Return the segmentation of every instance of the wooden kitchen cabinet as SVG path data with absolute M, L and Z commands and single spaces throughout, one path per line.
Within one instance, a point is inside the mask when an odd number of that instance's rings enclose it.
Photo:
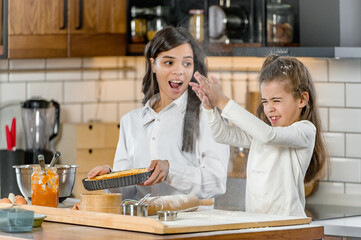
M 8 58 L 33 58 L 68 57 L 81 57 L 125 55 L 126 49 L 126 0 L 12 0 L 8 2 Z
M 80 198 L 80 194 L 87 191 L 83 188 L 82 179 L 86 177 L 88 172 L 97 165 L 108 165 L 112 167 L 119 136 L 119 123 L 84 123 L 82 124 L 63 124 L 62 126 L 60 139 L 55 146 L 56 150 L 60 151 L 62 155 L 60 160 L 61 164 L 73 164 L 78 165 L 74 187 L 72 194 L 73 197 Z

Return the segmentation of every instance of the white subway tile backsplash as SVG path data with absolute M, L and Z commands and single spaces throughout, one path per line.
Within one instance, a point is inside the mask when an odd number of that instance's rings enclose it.
M 102 81 L 101 84 L 101 101 L 133 101 L 135 100 L 134 95 L 135 97 L 135 81 L 131 80 L 119 80 L 115 81 Z
M 357 107 L 361 108 L 361 101 L 360 97 L 361 91 L 361 84 L 346 84 L 346 107 Z
M 298 58 L 306 67 L 309 71 L 314 82 L 327 82 L 328 80 L 328 63 L 327 59 L 309 58 Z
M 328 131 L 329 127 L 328 122 L 328 108 L 324 108 L 320 107 L 319 110 L 319 112 L 321 120 L 322 127 L 322 131 Z
M 7 82 L 9 78 L 9 74 L 7 73 L 0 73 L 0 82 Z
M 100 87 L 98 82 L 96 81 L 84 81 L 80 82 L 64 82 L 64 102 L 67 103 L 78 103 L 85 102 L 83 103 L 92 102 L 96 102 L 99 98 L 100 100 Z
M 344 157 L 345 155 L 345 134 L 343 133 L 325 133 L 326 147 L 327 145 L 328 154 L 333 157 Z
M 119 115 L 118 118 L 117 122 L 118 121 L 119 121 L 122 116 L 127 113 L 131 111 L 132 110 L 142 107 L 142 105 L 138 105 L 137 103 L 133 102 L 128 102 L 130 103 L 122 102 L 124 103 L 119 103 L 118 108 Z
M 96 57 L 92 58 L 84 58 L 83 61 L 83 67 L 86 68 L 113 68 L 117 67 L 117 57 Z
M 45 71 L 43 72 L 36 72 L 28 71 L 30 72 L 25 71 L 23 72 L 10 72 L 9 75 L 9 80 L 10 82 L 14 81 L 45 81 Z
M 331 158 L 332 166 L 331 174 L 329 178 L 330 181 L 349 182 L 361 182 L 361 159 L 339 158 Z
M 361 158 L 361 134 L 355 134 L 347 133 L 346 136 L 346 157 L 350 157 Z
M 346 183 L 345 186 L 345 192 L 346 194 L 357 195 L 361 195 L 361 184 L 353 183 Z
M 27 69 L 45 69 L 45 59 L 15 59 L 11 60 L 10 61 L 9 68 L 10 70 Z
M 232 90 L 232 80 L 222 80 L 221 83 L 223 93 L 230 98 L 234 98 Z
M 330 118 L 329 126 L 329 130 L 331 131 L 344 132 L 350 132 L 361 133 L 361 109 L 352 109 L 334 108 L 330 108 L 329 111 L 329 120 Z
M 137 77 L 137 72 L 135 71 L 118 71 L 118 78 L 121 79 L 136 79 Z
M 221 72 L 221 79 L 224 80 L 229 80 L 233 79 L 233 74 L 230 72 Z
M 233 72 L 233 76 L 232 79 L 235 80 L 244 80 L 244 81 L 248 79 L 249 79 L 249 77 L 247 73 L 245 72 Z
M 3 70 L 8 70 L 9 66 L 9 60 L 5 59 L 0 59 L 0 69 Z
M 98 70 L 83 70 L 83 80 L 96 80 L 100 79 L 100 71 Z
M 317 92 L 318 100 L 317 98 L 319 106 L 345 107 L 345 85 L 342 83 L 315 83 L 315 87 Z
M 233 100 L 234 100 L 240 104 L 245 104 L 246 102 L 246 92 L 247 94 L 246 87 L 246 82 L 244 81 L 233 81 L 233 89 L 232 87 L 233 95 Z
M 359 59 L 329 59 L 329 81 L 332 82 L 361 82 L 361 60 Z
M 136 64 L 136 57 L 119 57 L 118 60 L 118 66 L 121 67 L 125 67 L 134 68 Z
M 212 71 L 208 73 L 208 76 L 212 76 L 216 78 L 217 80 L 221 80 L 222 78 L 222 73 L 220 72 Z
M 10 101 L 22 101 L 26 99 L 26 83 L 0 83 L 0 103 L 2 103 Z
M 60 104 L 63 100 L 63 84 L 60 82 L 43 82 L 39 83 L 28 83 L 27 88 L 27 98 L 38 97 L 40 97 L 49 100 L 53 99 L 54 100 L 59 102 Z
M 146 63 L 144 62 L 146 62 L 144 57 L 136 57 L 135 59 L 136 63 L 136 67 L 135 65 L 136 71 L 136 78 L 139 79 L 143 79 L 143 78 L 145 75 L 146 67 Z
M 144 94 L 142 92 L 142 80 L 139 80 L 139 79 L 135 81 L 135 100 L 139 102 L 142 102 L 143 97 L 144 99 Z
M 96 104 L 84 104 L 83 107 L 83 120 L 84 122 L 88 122 L 96 120 L 99 120 L 105 122 L 115 122 L 119 121 L 117 111 L 117 104 L 115 103 L 100 103 Z
M 259 71 L 260 70 L 265 59 L 266 58 L 252 57 L 233 57 L 232 60 L 232 69 L 235 70 L 244 69 L 248 69 L 251 71 L 255 71 L 255 70 Z
M 208 57 L 208 66 L 210 70 L 220 71 L 221 70 L 231 70 L 232 68 L 232 59 L 228 57 Z
M 60 107 L 60 122 L 63 123 L 81 123 L 82 121 L 82 105 L 80 104 L 61 104 Z
M 317 193 L 327 193 L 338 194 L 342 194 L 345 192 L 345 188 L 344 183 L 336 182 L 330 182 L 320 181 L 318 184 Z
M 46 72 L 46 80 L 50 81 L 57 80 L 55 81 L 62 80 L 81 80 L 82 78 L 82 76 L 81 71 L 75 71 L 77 70 L 71 71 L 67 70 L 69 71 L 50 71 Z
M 111 79 L 118 79 L 118 71 L 116 70 L 100 70 L 100 79 L 104 80 Z
M 72 68 L 80 69 L 82 66 L 82 59 L 80 58 L 56 58 L 52 59 L 46 59 L 46 68 L 49 69 L 57 69 L 61 68 L 65 69 Z

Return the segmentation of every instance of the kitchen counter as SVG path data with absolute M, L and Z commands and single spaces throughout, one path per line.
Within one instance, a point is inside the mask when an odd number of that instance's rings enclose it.
M 357 239 L 361 239 L 361 216 L 357 216 L 353 217 L 350 217 L 340 218 L 325 220 L 314 221 L 310 224 L 321 225 L 325 226 L 324 227 L 324 234 L 330 236 L 352 237 L 356 237 Z
M 136 232 L 91 227 L 67 224 L 48 222 L 44 222 L 41 227 L 35 228 L 29 233 L 10 233 L 0 232 L 0 240 L 11 239 L 28 239 L 45 240 L 49 239 L 56 240 L 61 240 L 76 239 L 80 240 L 99 239 L 105 239 L 110 240 L 115 239 L 120 240 L 125 239 L 129 240 L 134 239 L 151 240 L 178 239 L 268 239 L 272 240 L 287 239 L 301 239 L 305 240 L 310 239 L 323 239 L 323 227 L 309 224 L 279 227 L 257 228 L 234 230 L 218 231 L 195 233 L 182 234 L 162 235 L 151 234 Z

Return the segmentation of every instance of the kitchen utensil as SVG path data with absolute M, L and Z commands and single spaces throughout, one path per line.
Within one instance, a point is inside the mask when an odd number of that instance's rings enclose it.
M 141 199 L 135 204 L 137 205 L 143 205 L 144 202 L 150 197 L 151 193 L 146 194 L 142 199 Z
M 42 153 L 45 157 L 46 163 L 48 164 L 54 153 L 49 149 L 50 144 L 48 143 L 53 140 L 58 134 L 59 127 L 60 107 L 58 103 L 55 100 L 47 101 L 43 99 L 36 98 L 32 98 L 22 103 L 21 111 L 23 127 L 24 137 L 26 147 L 26 151 L 25 162 L 29 164 L 38 163 L 37 155 Z
M 121 205 L 122 199 L 122 194 L 118 193 L 82 193 L 81 196 L 81 200 L 79 208 L 81 210 L 97 212 L 109 213 L 113 213 L 120 214 L 122 211 Z
M 35 213 L 34 216 L 33 228 L 34 227 L 40 227 L 42 223 L 46 217 L 47 216 L 43 214 L 39 214 Z
M 157 199 L 153 201 L 153 204 L 162 204 L 162 209 L 160 209 L 159 205 L 149 206 L 148 211 L 148 215 L 153 215 L 157 214 L 158 211 L 178 211 L 188 209 L 186 210 L 191 210 L 195 211 L 201 205 L 209 206 L 214 204 L 213 199 L 204 199 L 200 200 L 196 195 L 171 195 L 169 196 L 162 196 Z M 152 201 L 152 198 L 148 199 Z
M 178 212 L 179 211 L 159 211 L 157 212 L 158 216 L 158 219 L 162 221 L 172 221 L 176 220 Z
M 5 126 L 6 137 L 7 145 L 7 147 L 8 151 L 15 150 L 16 144 L 16 120 L 14 117 L 12 120 L 11 128 L 10 130 L 8 125 Z
M 182 221 L 164 222 L 160 221 L 156 218 L 146 217 L 141 218 L 137 217 L 125 216 L 121 214 L 97 213 L 86 211 L 79 211 L 61 208 L 53 208 L 30 205 L 22 205 L 21 208 L 35 211 L 35 212 L 47 215 L 46 221 L 74 224 L 124 230 L 162 234 L 170 234 L 192 232 L 219 231 L 221 230 L 242 229 L 251 228 L 307 224 L 311 222 L 311 218 L 290 216 L 278 216 L 266 214 L 250 213 L 239 211 L 228 211 L 215 209 L 196 212 L 192 213 L 182 214 Z
M 38 156 L 38 161 L 42 171 L 43 171 L 43 174 L 47 174 L 45 172 L 45 160 L 43 155 L 41 154 L 39 155 Z
M 149 212 L 149 209 L 152 208 L 162 209 L 162 204 L 152 204 L 144 203 L 146 204 L 137 205 L 137 202 L 133 202 L 125 200 L 122 203 L 123 215 L 137 216 L 141 216 L 146 217 L 146 216 L 155 215 L 154 212 Z
M 57 171 L 58 176 L 59 174 L 59 202 L 63 201 L 70 196 L 75 182 L 76 171 L 77 165 L 56 165 Z M 33 172 L 33 166 L 38 164 L 32 164 L 28 165 L 16 165 L 12 167 L 15 168 L 16 178 L 17 185 L 18 185 L 22 195 L 25 197 L 31 198 L 31 176 Z M 49 167 L 49 165 L 46 166 Z
M 50 167 L 54 167 L 57 161 L 61 154 L 60 152 L 56 151 L 53 157 L 53 158 L 50 163 Z

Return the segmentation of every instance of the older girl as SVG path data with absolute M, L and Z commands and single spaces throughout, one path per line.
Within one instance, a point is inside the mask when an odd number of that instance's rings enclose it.
M 145 51 L 146 65 L 146 73 L 143 79 L 142 90 L 145 96 L 143 100 L 144 107 L 132 111 L 123 116 L 120 122 L 120 134 L 114 162 L 113 170 L 118 171 L 133 168 L 141 168 L 148 167 L 153 173 L 143 186 L 138 185 L 116 189 L 110 189 L 111 193 L 121 191 L 124 198 L 138 199 L 150 192 L 156 195 L 194 194 L 201 198 L 209 198 L 225 193 L 227 174 L 227 167 L 229 156 L 229 146 L 216 143 L 212 138 L 210 127 L 207 123 L 206 117 L 200 105 L 200 101 L 189 85 L 189 81 L 195 82 L 193 75 L 195 71 L 207 74 L 206 58 L 202 50 L 190 34 L 183 28 L 168 27 L 158 32 L 148 44 Z M 98 166 L 88 173 L 89 178 L 110 172 L 110 168 L 106 166 Z
M 246 211 L 256 213 L 265 213 L 281 215 L 305 216 L 305 200 L 304 183 L 310 182 L 323 176 L 326 159 L 325 147 L 321 134 L 321 124 L 316 102 L 316 92 L 309 72 L 305 66 L 295 58 L 271 55 L 267 57 L 262 67 L 259 80 L 262 102 L 258 110 L 259 119 L 234 102 L 224 95 L 218 81 L 212 77 L 208 79 L 197 72 L 195 76 L 200 84 L 190 83 L 201 99 L 208 115 L 208 119 L 214 136 L 217 142 L 224 143 L 239 147 L 250 148 L 247 169 L 246 204 Z M 235 126 L 225 125 L 221 119 L 221 115 L 235 124 Z M 217 107 L 221 112 L 215 110 L 213 106 Z

